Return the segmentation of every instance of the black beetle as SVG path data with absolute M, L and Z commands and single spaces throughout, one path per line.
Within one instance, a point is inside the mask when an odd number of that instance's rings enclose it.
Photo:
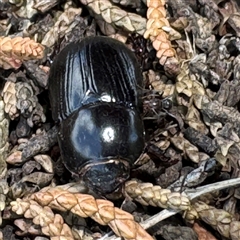
M 141 154 L 144 147 L 144 128 L 141 114 L 142 110 L 141 90 L 143 82 L 140 67 L 133 53 L 122 43 L 116 40 L 106 37 L 89 37 L 79 42 L 71 43 L 60 52 L 55 59 L 51 67 L 49 78 L 49 93 L 52 110 L 52 115 L 54 120 L 59 123 L 59 129 L 58 140 L 64 164 L 69 171 L 83 178 L 87 185 L 96 191 L 103 193 L 108 193 L 112 192 L 124 181 L 129 177 L 130 167 Z

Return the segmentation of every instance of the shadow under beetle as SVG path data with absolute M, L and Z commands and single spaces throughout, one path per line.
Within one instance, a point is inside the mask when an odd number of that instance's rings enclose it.
M 83 178 L 87 185 L 94 190 L 101 193 L 110 193 L 120 186 L 129 176 L 131 165 L 135 162 L 142 152 L 144 147 L 144 128 L 142 118 L 142 103 L 141 92 L 143 83 L 142 74 L 138 63 L 133 53 L 122 43 L 116 40 L 106 37 L 97 36 L 86 38 L 80 42 L 71 43 L 62 50 L 56 57 L 51 67 L 49 78 L 49 93 L 53 118 L 59 125 L 58 140 L 63 161 L 67 169 L 74 174 Z

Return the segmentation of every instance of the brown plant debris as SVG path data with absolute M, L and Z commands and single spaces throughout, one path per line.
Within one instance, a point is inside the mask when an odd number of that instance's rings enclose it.
M 34 3 L 34 4 L 33 8 L 43 13 L 47 12 L 48 11 L 52 8 L 59 3 L 59 0 L 35 0 Z
M 132 199 L 137 201 L 144 205 L 151 205 L 156 207 L 177 209 L 181 210 L 185 210 L 189 209 L 190 205 L 190 202 L 188 198 L 185 194 L 177 192 L 171 192 L 171 190 L 167 189 L 163 189 L 162 190 L 160 186 L 153 186 L 153 184 L 147 183 L 140 183 L 134 180 L 133 180 L 126 182 L 125 187 L 126 195 L 130 196 Z
M 16 219 L 14 222 L 14 224 L 21 230 L 16 231 L 16 235 L 20 236 L 24 236 L 29 234 L 36 235 L 43 235 L 42 230 L 41 232 L 41 227 L 39 225 L 33 224 L 32 220 L 31 219 L 27 219 L 23 218 L 24 219 Z
M 38 59 L 42 59 L 44 55 L 44 46 L 27 37 L 26 38 L 18 37 L 11 38 L 9 37 L 0 37 L 0 67 L 1 67 L 5 69 L 14 68 L 16 69 L 20 67 L 23 60 Z
M 199 186 L 202 183 L 210 176 L 214 174 L 218 169 L 220 167 L 216 159 L 214 158 L 210 158 L 208 159 L 200 162 L 199 166 L 193 170 L 188 168 L 188 172 L 184 173 L 184 168 L 182 169 L 182 173 L 180 177 L 177 181 L 176 181 L 170 185 L 167 185 L 169 186 L 167 187 L 173 191 L 184 191 L 188 188 L 195 187 Z
M 189 227 L 177 226 L 166 225 L 162 227 L 161 226 L 160 233 L 164 238 L 166 240 L 171 240 L 175 239 L 182 240 L 199 240 L 197 236 L 197 235 L 193 229 Z
M 42 153 L 50 149 L 57 141 L 57 129 L 58 128 L 54 127 L 53 128 L 46 132 L 44 132 L 41 134 L 34 136 L 31 138 L 29 140 L 26 145 L 23 149 L 21 158 L 24 160 L 34 156 L 39 153 Z
M 3 96 L 5 112 L 9 114 L 10 119 L 12 119 L 12 120 L 19 116 L 19 112 L 16 105 L 17 101 L 15 85 L 16 84 L 10 81 L 7 81 L 4 86 L 4 88 L 2 92 L 2 96 Z
M 42 233 L 47 236 L 50 236 L 52 240 L 53 239 L 67 239 L 72 240 L 74 239 L 71 230 L 68 226 L 68 225 L 64 223 L 62 216 L 58 214 L 54 214 L 50 207 L 46 206 L 43 207 L 36 202 L 37 201 L 30 200 L 26 201 L 19 199 L 17 199 L 17 201 L 11 203 L 12 209 L 15 212 L 20 215 L 24 215 L 25 218 L 31 218 L 33 219 L 33 223 L 41 226 L 42 228 Z
M 235 186 L 240 184 L 240 179 L 236 177 L 236 179 L 227 180 L 211 184 L 196 188 L 197 189 L 187 189 L 184 191 L 187 195 L 190 201 L 191 200 L 192 201 L 199 197 L 203 195 L 223 189 Z M 150 218 L 141 223 L 142 226 L 146 229 L 153 226 L 159 222 L 169 217 L 174 215 L 179 212 L 181 212 L 181 210 L 179 210 L 173 209 L 169 210 L 166 209 L 161 211 L 161 212 Z M 202 210 L 201 209 L 197 209 L 194 204 L 190 206 L 189 210 L 185 211 L 184 216 L 187 220 L 193 223 L 193 221 L 199 217 L 198 211 Z M 240 231 L 237 229 L 240 229 L 238 225 L 234 225 L 236 226 L 235 231 Z M 205 204 L 207 209 L 210 207 L 206 204 Z M 216 221 L 212 223 L 216 226 Z M 198 201 L 194 203 L 198 204 Z M 219 210 L 222 211 L 224 210 Z
M 69 210 L 73 213 L 78 215 L 82 217 L 90 217 L 97 222 L 102 225 L 109 225 L 116 234 L 117 235 L 122 237 L 125 239 L 138 240 L 149 239 L 153 239 L 139 224 L 135 222 L 132 215 L 118 208 L 114 207 L 113 203 L 109 201 L 100 199 L 96 200 L 93 196 L 84 194 L 75 193 L 75 194 L 60 188 L 52 188 L 45 191 L 41 191 L 32 195 L 31 198 L 33 200 L 25 200 L 17 199 L 17 201 L 11 202 L 12 210 L 20 215 L 24 214 L 25 217 L 35 217 L 34 209 L 32 210 L 31 204 L 36 202 L 42 206 L 49 208 L 57 209 L 63 211 Z M 34 221 L 35 224 L 39 224 L 41 219 L 41 215 L 37 214 L 37 220 Z M 46 230 L 47 234 L 50 230 Z M 61 230 L 64 228 L 61 226 Z
M 146 19 L 136 14 L 127 12 L 116 6 L 111 3 L 110 1 L 106 0 L 80 0 L 83 4 L 87 5 L 96 15 L 100 15 L 103 19 L 105 21 L 112 24 L 117 27 L 123 28 L 131 32 L 136 32 L 142 35 L 144 33 L 146 26 Z
M 166 19 L 165 0 L 147 0 L 147 4 L 148 8 L 147 13 L 147 19 L 148 19 L 144 36 L 145 38 L 149 38 L 152 42 L 154 48 L 156 49 L 160 64 L 165 66 L 167 70 L 170 67 L 169 71 L 172 70 L 175 74 L 179 72 L 178 61 L 176 58 L 176 52 L 172 46 L 170 40 L 169 34 L 174 31 L 170 26 L 170 25 L 167 19 Z M 175 31 L 172 34 L 171 38 L 174 39 L 181 38 L 180 34 Z
M 8 141 L 9 129 L 9 120 L 6 116 L 4 110 L 5 105 L 3 100 L 1 96 L 0 99 L 0 212 L 4 210 L 5 207 L 6 195 L 8 192 L 8 185 L 6 177 L 7 173 L 7 165 L 6 161 L 7 153 L 9 145 Z M 2 220 L 1 213 L 0 214 L 0 225 L 2 224 Z
M 240 170 L 240 116 L 239 111 L 240 91 L 240 2 L 235 0 L 84 0 L 77 1 L 57 0 L 2 0 L 0 4 L 0 112 L 0 204 L 1 218 L 0 239 L 46 240 L 51 239 L 85 239 L 85 232 L 92 239 L 100 238 L 115 239 L 109 231 L 109 227 L 102 227 L 97 223 L 110 224 L 115 231 L 124 236 L 131 233 L 131 227 L 140 227 L 133 220 L 133 216 L 154 238 L 194 240 L 197 232 L 199 239 L 239 239 L 239 205 L 240 193 L 239 188 L 232 188 L 239 184 Z M 134 163 L 129 180 L 113 193 L 102 196 L 98 196 L 84 185 L 83 181 L 70 173 L 64 166 L 61 159 L 61 150 L 57 144 L 58 124 L 52 120 L 50 103 L 48 97 L 48 74 L 55 56 L 70 42 L 81 41 L 84 37 L 102 35 L 115 38 L 125 43 L 135 54 L 142 68 L 144 78 L 143 101 L 143 116 L 146 134 L 146 147 L 141 157 Z M 47 223 L 47 228 L 33 222 L 33 215 L 17 217 L 8 204 L 18 198 L 15 209 L 26 204 L 26 212 L 40 211 L 42 223 Z M 81 216 L 92 216 L 97 222 L 79 217 L 75 212 L 81 212 Z M 115 204 L 133 215 L 124 215 L 121 210 L 113 208 Z M 62 218 L 58 219 L 51 209 L 55 208 Z M 156 207 L 165 208 L 155 215 L 153 211 Z M 64 233 L 63 220 L 69 226 Z M 95 198 L 111 199 L 112 203 L 104 200 L 95 200 Z M 74 204 L 72 212 L 67 210 Z M 26 198 L 30 195 L 34 197 L 30 200 Z M 46 186 L 48 190 L 40 190 Z M 186 227 L 186 221 L 191 224 Z M 178 212 L 184 213 L 174 216 Z M 44 227 L 48 234 L 43 232 Z
M 132 8 L 136 8 L 137 11 L 142 9 L 140 8 L 143 7 L 143 2 L 140 0 L 111 0 L 111 2 L 120 4 L 124 6 L 127 6 Z
M 238 221 L 229 213 L 221 209 L 218 209 L 208 205 L 203 202 L 197 201 L 193 206 L 198 213 L 199 217 L 205 222 L 210 225 L 215 229 L 223 236 L 230 239 L 235 240 L 236 240 L 240 239 L 240 221 Z
M 195 232 L 196 232 L 198 236 L 198 240 L 217 240 L 211 233 L 204 228 L 199 225 L 198 223 L 194 223 L 193 228 Z
M 64 37 L 64 35 L 68 34 L 73 29 L 77 26 L 78 23 L 79 22 L 74 20 L 81 14 L 82 10 L 81 8 L 76 8 L 69 6 L 66 2 L 66 9 L 57 19 L 57 20 L 52 28 L 47 32 L 42 40 L 41 44 L 50 48 L 53 47 L 56 42 L 60 40 L 59 39 Z
M 32 173 L 27 175 L 23 177 L 17 182 L 13 183 L 9 190 L 9 195 L 11 199 L 14 199 L 21 198 L 31 193 L 33 193 L 37 191 L 39 187 L 44 187 L 48 185 L 51 181 L 53 178 L 53 174 L 41 172 L 34 172 Z
M 152 70 L 150 70 L 146 73 L 146 76 L 145 76 L 149 82 L 149 83 L 154 90 L 162 94 L 162 97 L 168 97 L 172 95 L 175 91 L 175 86 L 177 86 L 173 84 L 173 82 L 164 75 L 160 75 L 160 74 Z
M 202 152 L 199 152 L 198 148 L 194 145 L 190 143 L 187 139 L 186 140 L 181 132 L 179 135 L 177 135 L 173 136 L 170 140 L 175 147 L 180 150 L 184 152 L 182 153 L 194 162 L 197 163 L 204 160 L 208 159 L 209 157 L 206 153 Z

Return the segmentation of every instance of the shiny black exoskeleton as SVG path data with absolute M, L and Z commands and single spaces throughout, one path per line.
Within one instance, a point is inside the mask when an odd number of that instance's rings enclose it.
M 140 93 L 142 88 L 142 76 L 140 68 L 134 55 L 125 45 L 116 40 L 105 37 L 89 37 L 80 42 L 70 44 L 61 51 L 55 59 L 50 70 L 49 83 L 49 89 L 53 120 L 59 123 L 59 132 L 58 139 L 62 157 L 65 165 L 69 171 L 83 178 L 88 185 L 95 190 L 102 193 L 108 193 L 113 191 L 124 181 L 129 177 L 130 167 L 140 155 L 144 147 L 144 129 L 141 115 L 142 109 L 142 105 Z

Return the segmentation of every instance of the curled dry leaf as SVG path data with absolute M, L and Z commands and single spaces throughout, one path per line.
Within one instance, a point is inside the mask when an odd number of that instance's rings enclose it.
M 14 150 L 6 159 L 6 161 L 7 163 L 15 165 L 16 163 L 16 165 L 22 163 L 23 163 L 22 156 L 22 152 L 20 151 L 16 151 Z
M 47 173 L 53 173 L 53 163 L 51 158 L 50 157 L 50 156 L 42 154 L 40 155 L 36 155 L 34 158 L 34 160 L 41 164 L 41 165 Z
M 233 28 L 235 32 L 238 37 L 240 36 L 239 32 L 240 28 L 240 18 L 239 14 L 240 8 L 235 1 L 231 0 L 223 4 L 222 7 L 217 8 L 222 15 L 223 17 L 223 19 L 219 28 L 219 34 L 221 35 L 225 35 L 227 31 L 226 23 L 227 23 Z
M 31 22 L 29 26 L 28 26 L 23 29 L 23 34 L 27 37 L 31 37 L 29 38 L 34 39 L 38 42 L 41 42 L 45 35 L 51 28 L 54 24 L 56 20 L 55 17 L 54 19 L 55 14 L 51 15 L 52 14 L 46 14 L 40 21 L 36 22 Z
M 226 123 L 221 130 L 219 130 L 216 136 L 216 141 L 219 146 L 220 149 L 223 156 L 227 156 L 227 155 L 229 148 L 235 144 L 238 144 L 240 141 L 240 140 L 237 133 L 236 132 L 232 124 L 230 123 Z
M 92 13 L 92 15 L 94 15 L 95 20 L 101 30 L 102 33 L 107 36 L 115 35 L 117 33 L 117 29 L 110 23 L 106 22 L 102 17 L 101 15 L 96 14 Z
M 28 175 L 23 177 L 20 181 L 23 182 L 28 182 L 33 183 L 37 185 L 41 188 L 45 186 L 52 180 L 53 176 L 53 174 L 49 173 L 38 172 L 34 172 Z
M 80 41 L 86 37 L 94 36 L 97 34 L 96 31 L 96 22 L 98 22 L 98 20 L 96 17 L 95 19 L 91 21 L 91 25 L 89 27 L 89 19 L 85 17 L 81 17 L 80 15 L 77 15 L 74 19 L 71 25 L 71 26 L 75 26 L 73 28 L 69 28 L 63 36 L 63 38 L 60 44 L 60 49 L 58 50 L 62 50 L 65 47 L 71 42 L 73 42 Z M 105 21 L 101 20 L 103 22 L 107 24 L 108 25 Z M 101 28 L 100 24 L 99 27 Z
M 40 171 L 41 169 L 41 165 L 37 162 L 33 160 L 31 160 L 27 161 L 27 162 L 23 164 L 22 169 L 22 175 L 25 176 L 31 174 L 36 168 L 36 171 Z
M 187 112 L 185 116 L 185 123 L 186 123 L 193 129 L 194 129 L 199 132 L 205 135 L 207 135 L 209 131 L 205 124 L 202 122 L 200 113 L 196 107 L 192 104 L 192 100 L 194 96 L 190 98 L 190 106 L 188 108 Z M 208 153 L 207 151 L 206 153 Z
M 33 110 L 30 114 L 27 119 L 27 123 L 29 127 L 33 127 L 35 125 L 37 126 L 42 123 L 45 123 L 46 119 L 46 118 L 43 107 L 37 102 L 36 105 Z

